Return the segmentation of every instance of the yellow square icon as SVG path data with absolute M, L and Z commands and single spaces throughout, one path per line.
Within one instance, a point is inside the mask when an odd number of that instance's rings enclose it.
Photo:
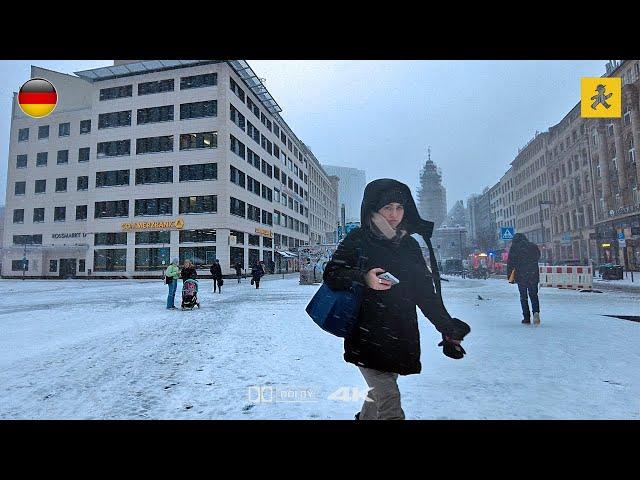
M 622 109 L 621 106 L 621 93 L 622 83 L 620 77 L 609 77 L 587 78 L 581 78 L 581 117 L 586 118 L 620 118 Z

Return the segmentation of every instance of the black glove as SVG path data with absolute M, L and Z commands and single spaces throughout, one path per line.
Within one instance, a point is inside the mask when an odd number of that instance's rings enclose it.
M 466 335 L 471 331 L 470 326 L 464 322 L 456 318 L 451 318 L 451 326 L 448 334 L 442 334 L 443 340 L 437 345 L 443 347 L 443 354 L 454 359 L 462 359 L 466 353 L 463 347 L 450 341 L 453 340 L 462 341 Z

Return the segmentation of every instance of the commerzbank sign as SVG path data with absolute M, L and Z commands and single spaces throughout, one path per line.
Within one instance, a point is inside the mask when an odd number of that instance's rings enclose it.
M 145 230 L 168 229 L 182 229 L 184 226 L 184 220 L 181 217 L 175 220 L 165 221 L 151 221 L 129 222 L 121 224 L 121 229 L 126 231 L 137 230 Z

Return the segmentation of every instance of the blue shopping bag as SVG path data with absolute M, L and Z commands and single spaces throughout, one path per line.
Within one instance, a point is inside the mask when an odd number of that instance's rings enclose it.
M 306 311 L 316 324 L 326 331 L 336 336 L 344 338 L 348 337 L 354 332 L 357 327 L 357 321 L 364 293 L 364 286 L 355 284 L 349 289 L 337 291 L 331 290 L 327 284 L 323 283 L 310 302 L 306 307 Z

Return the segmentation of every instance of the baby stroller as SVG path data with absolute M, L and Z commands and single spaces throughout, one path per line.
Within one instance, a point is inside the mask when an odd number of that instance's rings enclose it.
M 200 305 L 197 297 L 198 285 L 197 281 L 193 279 L 188 279 L 183 282 L 182 295 L 182 299 L 181 306 L 182 310 L 188 309 L 192 309 L 196 306 L 200 309 Z

